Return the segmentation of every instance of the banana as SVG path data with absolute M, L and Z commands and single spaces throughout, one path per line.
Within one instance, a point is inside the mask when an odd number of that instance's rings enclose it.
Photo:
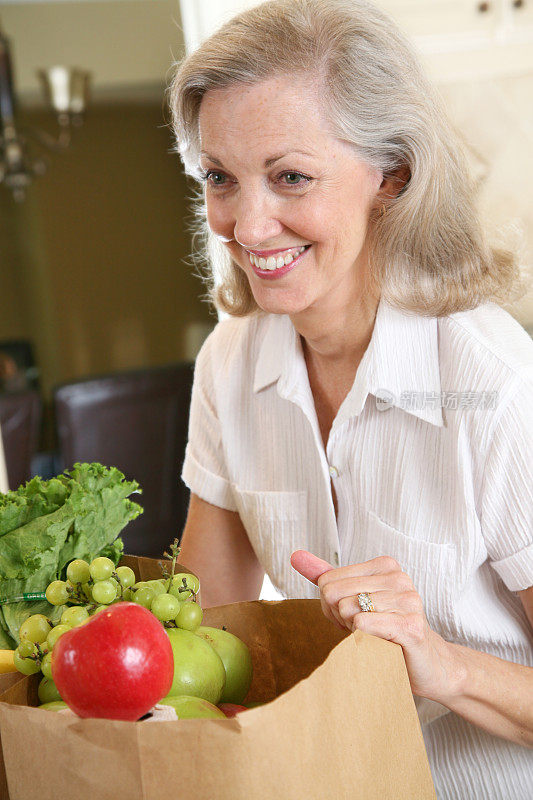
M 14 650 L 0 650 L 0 674 L 10 672 L 16 671 L 13 661 Z

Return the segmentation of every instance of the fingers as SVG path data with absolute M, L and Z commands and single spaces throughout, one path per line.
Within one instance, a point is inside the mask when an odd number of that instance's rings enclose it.
M 429 629 L 426 618 L 419 613 L 399 614 L 392 612 L 376 613 L 359 614 L 354 617 L 352 630 L 360 630 L 366 633 L 395 642 L 403 647 L 417 646 L 423 643 Z
M 331 621 L 334 625 L 340 629 L 345 630 L 347 629 L 352 630 L 351 625 L 346 622 L 341 616 L 337 608 L 328 605 L 325 601 L 321 595 L 320 600 L 322 611 L 325 617 Z
M 385 591 L 398 593 L 411 592 L 414 588 L 411 579 L 405 573 L 398 571 L 389 573 L 341 578 L 336 577 L 339 570 L 335 570 L 321 576 L 318 583 L 322 595 L 328 604 L 337 605 L 341 599 L 349 596 L 353 597 L 362 592 L 367 592 L 373 595 L 378 592 Z
M 423 616 L 422 602 L 408 575 L 404 573 L 396 560 L 388 556 L 383 556 L 361 563 L 338 568 L 334 568 L 326 561 L 305 550 L 297 550 L 291 556 L 291 565 L 302 575 L 320 588 L 320 600 L 323 613 L 334 624 L 339 628 L 353 630 L 357 628 L 367 630 L 369 626 L 375 628 L 367 632 L 393 640 L 398 633 L 398 621 L 390 627 L 390 619 L 413 616 L 419 618 Z M 362 613 L 356 596 L 362 592 L 370 593 L 376 612 Z M 368 622 L 368 617 L 374 617 L 373 621 Z M 382 628 L 385 634 L 379 633 Z
M 333 580 L 339 580 L 378 575 L 389 575 L 393 573 L 402 573 L 401 567 L 396 560 L 388 556 L 381 556 L 362 563 L 350 565 L 334 569 L 330 567 L 330 571 L 325 571 L 319 577 L 317 584 L 320 588 L 326 583 Z
M 334 569 L 329 563 L 309 552 L 304 550 L 297 550 L 292 553 L 291 558 L 291 565 L 302 575 L 317 586 L 319 578 L 326 572 Z M 337 609 L 330 606 L 324 599 L 321 592 L 320 600 L 323 613 L 338 628 L 345 630 L 346 626 Z
M 292 566 L 302 575 L 316 585 L 319 579 L 324 573 L 333 569 L 332 565 L 309 552 L 304 550 L 297 550 L 292 553 L 290 561 Z
M 326 561 L 305 550 L 298 550 L 291 553 L 291 564 L 300 574 L 321 588 L 322 583 L 332 580 L 338 580 L 363 576 L 388 574 L 394 572 L 401 572 L 401 568 L 396 560 L 388 556 L 381 556 L 359 564 L 350 565 L 345 567 L 335 568 Z
M 362 612 L 356 595 L 342 597 L 337 604 L 338 613 L 344 626 L 353 630 L 359 626 L 356 617 L 361 615 L 368 616 L 368 614 L 418 614 L 422 612 L 422 601 L 415 589 L 411 591 L 403 592 L 381 591 L 369 593 L 376 612 Z

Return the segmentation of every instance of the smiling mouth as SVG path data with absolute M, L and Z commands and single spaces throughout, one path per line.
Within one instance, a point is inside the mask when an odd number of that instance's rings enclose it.
M 269 271 L 273 271 L 289 265 L 299 257 L 299 256 L 312 245 L 307 245 L 280 251 L 267 257 L 258 255 L 250 251 L 246 251 L 248 255 L 251 265 L 259 269 Z

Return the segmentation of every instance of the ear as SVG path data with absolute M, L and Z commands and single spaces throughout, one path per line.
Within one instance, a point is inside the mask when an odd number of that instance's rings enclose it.
M 377 201 L 386 203 L 390 200 L 396 198 L 406 186 L 410 179 L 411 175 L 410 168 L 406 165 L 402 165 L 392 172 L 384 175 L 376 199 Z

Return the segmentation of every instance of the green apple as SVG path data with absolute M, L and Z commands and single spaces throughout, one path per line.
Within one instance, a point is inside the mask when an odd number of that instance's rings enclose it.
M 250 652 L 246 644 L 236 636 L 225 630 L 201 625 L 195 632 L 196 636 L 200 637 L 210 644 L 220 657 L 223 663 L 226 674 L 226 679 L 220 702 L 227 703 L 242 704 L 249 690 L 252 680 L 252 661 Z
M 206 641 L 187 630 L 179 628 L 168 628 L 167 632 L 172 648 L 174 659 L 174 673 L 173 682 L 168 696 L 186 695 L 200 697 L 215 705 L 220 701 L 225 684 L 226 676 L 224 665 L 219 655 Z
M 165 705 L 173 707 L 176 711 L 178 719 L 199 718 L 217 718 L 226 719 L 225 714 L 215 705 L 199 697 L 182 695 L 180 696 L 167 696 L 160 701 L 160 705 Z
M 43 677 L 38 686 L 38 697 L 42 704 L 54 701 L 58 701 L 62 700 L 61 696 L 53 680 Z
M 67 704 L 63 701 L 59 700 L 50 701 L 42 704 L 38 707 L 42 709 L 54 711 L 58 711 L 69 708 Z

